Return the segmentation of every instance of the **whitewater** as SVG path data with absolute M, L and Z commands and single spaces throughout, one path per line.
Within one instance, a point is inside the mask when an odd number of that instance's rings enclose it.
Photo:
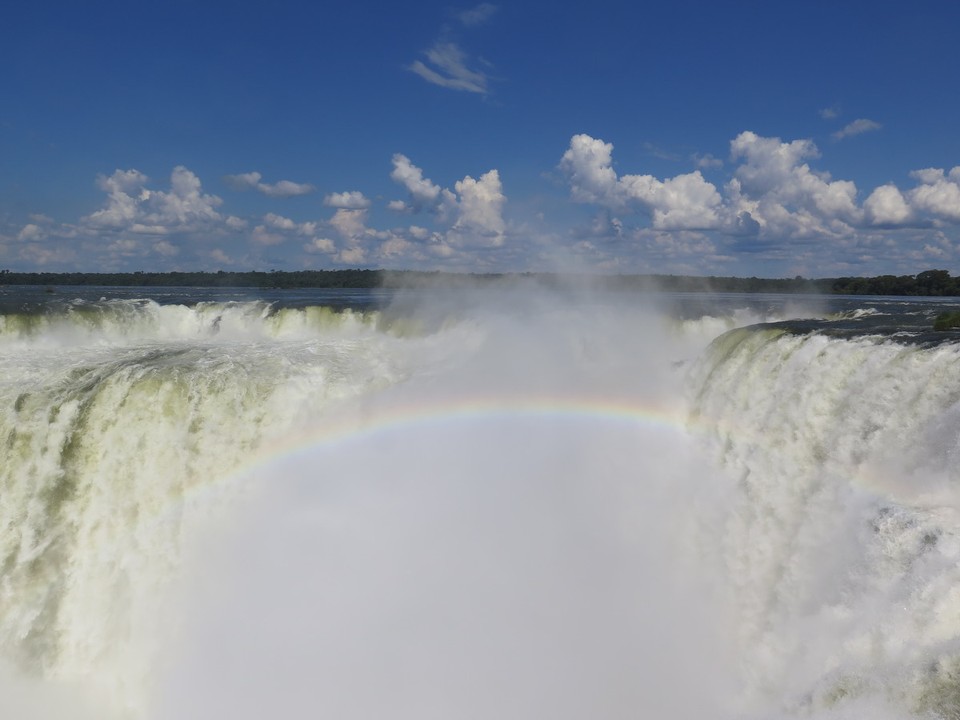
M 616 290 L 583 281 L 569 287 L 530 281 L 384 290 L 282 290 L 0 287 L 0 717 L 45 720 L 211 720 L 215 718 L 608 719 L 957 718 L 960 708 L 960 335 L 931 332 L 934 317 L 960 300 L 680 294 Z

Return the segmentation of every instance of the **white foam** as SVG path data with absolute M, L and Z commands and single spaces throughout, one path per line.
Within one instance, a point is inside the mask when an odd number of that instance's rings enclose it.
M 715 333 L 775 316 L 747 310 L 678 324 L 624 298 L 504 289 L 445 295 L 443 308 L 409 306 L 387 332 L 380 317 L 272 310 L 255 303 L 185 307 L 133 301 L 86 325 L 76 317 L 0 331 L 0 483 L 1 556 L 0 647 L 22 669 L 1 675 L 11 711 L 39 714 L 45 687 L 79 692 L 101 717 L 164 720 L 316 715 L 345 718 L 465 717 L 890 718 L 952 712 L 960 633 L 956 470 L 960 364 L 952 347 L 929 349 L 754 331 L 725 336 L 699 363 L 696 358 Z M 503 409 L 519 397 L 589 398 L 594 404 L 657 410 L 659 425 L 622 415 L 481 415 L 379 426 L 378 420 L 422 405 L 467 407 L 479 397 Z M 246 475 L 236 474 L 268 447 L 319 422 L 380 429 L 296 453 Z M 695 433 L 676 422 L 692 407 Z

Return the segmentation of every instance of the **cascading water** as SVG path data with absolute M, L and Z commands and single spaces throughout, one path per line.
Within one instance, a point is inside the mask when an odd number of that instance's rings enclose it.
M 728 477 L 732 502 L 722 535 L 723 559 L 732 588 L 738 632 L 752 691 L 761 699 L 781 698 L 786 707 L 824 708 L 853 697 L 881 694 L 900 707 L 954 718 L 960 710 L 960 685 L 957 681 L 960 640 L 960 473 L 955 462 L 960 448 L 960 345 L 916 346 L 873 337 L 835 339 L 819 334 L 794 335 L 781 330 L 748 329 L 731 332 L 717 340 L 693 373 L 694 408 L 700 429 Z
M 154 647 L 163 640 L 156 627 L 165 617 L 162 591 L 178 570 L 185 514 L 201 517 L 210 510 L 190 501 L 192 490 L 217 482 L 268 444 L 293 433 L 324 409 L 395 381 L 402 372 L 385 346 L 396 339 L 375 330 L 374 320 L 317 309 L 268 311 L 261 303 L 162 307 L 150 302 L 118 302 L 76 307 L 48 316 L 8 316 L 0 334 L 3 339 L 0 430 L 5 458 L 0 467 L 0 510 L 2 573 L 0 580 L 0 644 L 6 657 L 31 674 L 99 687 L 115 706 L 136 711 L 136 699 L 150 674 Z
M 39 297 L 18 305 L 5 294 L 0 317 L 0 717 L 150 720 L 316 716 L 346 718 L 606 718 L 955 717 L 960 710 L 960 553 L 957 454 L 960 450 L 960 346 L 925 332 L 936 307 L 925 303 L 796 301 L 771 296 L 699 298 L 503 287 L 409 294 L 377 312 L 368 297 L 350 297 L 360 310 L 331 310 L 303 295 L 284 303 L 167 291 L 158 300 Z

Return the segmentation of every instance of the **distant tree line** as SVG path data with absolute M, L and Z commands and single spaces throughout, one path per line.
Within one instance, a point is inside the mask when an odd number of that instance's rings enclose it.
M 363 269 L 288 271 L 200 272 L 65 273 L 23 273 L 2 269 L 0 273 L 0 285 L 177 287 L 224 287 L 269 289 L 324 288 L 370 288 L 415 285 L 450 285 L 467 280 L 478 283 L 519 278 L 532 278 L 545 285 L 560 285 L 572 281 L 628 289 L 654 289 L 678 292 L 805 293 L 857 295 L 960 296 L 960 277 L 954 279 L 947 270 L 927 270 L 914 275 L 809 279 L 798 276 L 791 278 L 776 278 L 663 275 L 618 275 L 614 276 L 566 275 L 541 273 L 503 274 L 464 274 L 412 271 L 390 271 Z
M 138 271 L 130 273 L 21 273 L 0 269 L 0 285 L 84 286 L 186 287 L 280 288 L 284 289 L 307 288 L 373 288 L 382 286 L 383 271 L 375 270 L 350 269 L 312 271 L 186 272 L 178 271 L 163 273 Z
M 855 277 L 843 277 L 832 280 L 828 291 L 837 294 L 868 295 L 948 296 L 960 296 L 960 278 L 951 277 L 947 270 L 927 270 L 914 275 L 895 276 L 885 275 L 867 278 Z

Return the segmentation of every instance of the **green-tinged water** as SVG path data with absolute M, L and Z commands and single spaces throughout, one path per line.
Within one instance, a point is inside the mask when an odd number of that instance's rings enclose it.
M 394 291 L 273 291 L 113 288 L 0 289 L 0 717 L 147 720 L 318 716 L 362 718 L 859 718 L 952 718 L 960 714 L 956 667 L 960 659 L 960 349 L 952 333 L 933 334 L 931 321 L 953 301 L 782 296 L 663 294 L 507 285 L 495 288 Z

